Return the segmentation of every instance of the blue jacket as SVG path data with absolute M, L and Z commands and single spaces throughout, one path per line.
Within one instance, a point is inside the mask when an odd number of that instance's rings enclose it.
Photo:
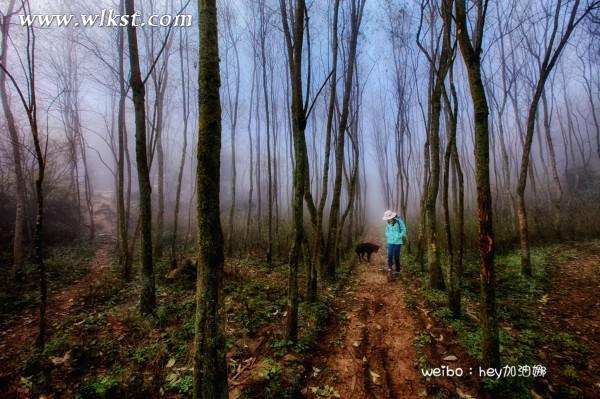
M 405 224 L 403 220 L 397 215 L 394 219 L 395 223 L 393 224 L 386 223 L 385 235 L 387 240 L 387 244 L 402 244 L 405 242 L 407 235 L 407 229 Z

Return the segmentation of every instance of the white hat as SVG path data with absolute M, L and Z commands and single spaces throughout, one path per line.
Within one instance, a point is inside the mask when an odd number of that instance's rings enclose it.
M 386 210 L 388 211 L 385 211 L 384 215 L 382 218 L 382 220 L 386 221 L 394 218 L 398 215 L 396 213 L 390 210 Z

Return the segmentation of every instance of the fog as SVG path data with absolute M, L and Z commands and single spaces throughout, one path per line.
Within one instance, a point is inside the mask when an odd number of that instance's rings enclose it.
M 435 54 L 441 44 L 439 21 L 421 13 L 418 3 L 375 0 L 367 2 L 359 34 L 355 77 L 353 81 L 349 129 L 355 129 L 359 142 L 359 211 L 365 224 L 378 224 L 383 210 L 392 209 L 402 212 L 416 231 L 418 226 L 425 173 L 423 153 L 428 129 L 430 72 L 426 54 L 417 47 L 417 37 L 424 49 Z M 254 227 L 263 223 L 267 211 L 268 167 L 273 167 L 272 185 L 278 221 L 289 221 L 293 164 L 290 123 L 289 72 L 277 1 L 219 1 L 222 121 L 221 200 L 224 220 L 232 204 L 232 170 L 236 168 L 234 209 L 241 223 L 249 211 Z M 76 105 L 92 191 L 114 194 L 116 182 L 118 105 L 118 27 L 35 27 L 37 113 L 50 167 L 50 181 L 66 187 L 83 186 L 82 172 L 75 183 L 69 171 L 68 146 L 70 126 L 69 107 Z M 539 106 L 527 190 L 540 231 L 544 229 L 543 219 L 552 207 L 556 181 L 551 173 L 553 161 L 564 192 L 563 205 L 575 206 L 579 193 L 596 191 L 600 155 L 598 133 L 600 83 L 597 26 L 586 20 L 577 27 L 544 89 L 545 107 Z M 194 218 L 195 160 L 197 136 L 197 12 L 195 2 L 169 1 L 136 1 L 141 15 L 192 15 L 192 27 L 140 27 L 138 35 L 143 75 L 146 79 L 146 106 L 154 206 L 158 200 L 158 147 L 162 151 L 167 226 L 172 218 L 185 133 L 188 137 L 181 186 L 182 208 Z M 490 110 L 491 177 L 496 219 L 506 222 L 498 229 L 511 237 L 515 229 L 514 195 L 521 158 L 527 113 L 550 23 L 545 2 L 506 1 L 491 4 L 484 38 L 482 67 Z M 312 111 L 307 121 L 306 138 L 308 149 L 310 186 L 315 198 L 320 198 L 330 86 L 327 79 L 332 67 L 331 40 L 332 1 L 314 1 L 309 6 L 310 64 L 304 64 L 304 88 Z M 461 57 L 455 54 L 453 77 L 459 100 L 457 144 L 465 176 L 465 203 L 469 219 L 474 215 L 475 195 L 472 112 L 465 69 Z M 100 14 L 103 9 L 120 13 L 118 1 L 33 1 L 30 14 Z M 7 68 L 23 88 L 27 31 L 18 21 L 22 10 L 13 15 L 7 40 Z M 350 25 L 349 6 L 342 4 L 339 23 L 338 96 L 334 126 L 338 123 Z M 9 101 L 17 122 L 26 165 L 33 166 L 33 153 L 27 120 L 14 86 L 7 84 Z M 125 106 L 129 159 L 125 175 L 135 200 L 137 189 L 134 150 L 134 115 L 130 91 Z M 13 190 L 10 140 L 3 121 L 1 146 L 3 190 Z M 346 140 L 342 203 L 348 203 L 348 181 L 352 163 L 352 145 Z M 447 117 L 441 117 L 440 158 L 446 145 Z M 333 190 L 334 156 L 330 158 L 328 190 Z M 127 45 L 123 55 L 126 77 L 129 69 Z M 83 169 L 82 153 L 76 153 L 74 164 Z M 553 141 L 554 161 L 550 158 L 548 137 Z M 183 105 L 183 91 L 187 96 L 187 111 Z M 183 115 L 189 119 L 184 133 Z M 1 11 L 6 14 L 7 4 L 4 0 Z M 271 157 L 267 159 L 267 138 Z

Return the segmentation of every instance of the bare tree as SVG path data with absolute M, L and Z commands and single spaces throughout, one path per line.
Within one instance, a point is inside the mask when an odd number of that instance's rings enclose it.
M 184 169 L 187 156 L 187 144 L 188 124 L 190 113 L 190 89 L 189 50 L 189 43 L 187 30 L 181 30 L 179 37 L 179 51 L 180 65 L 182 105 L 183 135 L 183 144 L 181 152 L 181 157 L 177 179 L 174 214 L 174 223 L 171 241 L 171 267 L 175 268 L 176 262 L 176 256 L 177 240 L 179 225 L 179 216 L 181 193 Z
M 356 59 L 358 37 L 362 20 L 365 0 L 352 0 L 349 5 L 350 9 L 350 31 L 348 47 L 348 57 L 346 61 L 347 67 L 344 76 L 344 88 L 337 130 L 337 136 L 335 142 L 335 176 L 333 188 L 332 199 L 329 216 L 329 225 L 325 255 L 327 256 L 326 271 L 329 278 L 334 278 L 339 264 L 338 240 L 340 233 L 340 210 L 343 166 L 344 162 L 345 138 L 349 124 L 350 110 L 350 104 Z
M 152 239 L 152 219 L 150 175 L 147 151 L 146 134 L 145 88 L 141 75 L 136 28 L 132 23 L 127 25 L 130 65 L 131 74 L 130 81 L 135 111 L 136 135 L 136 159 L 140 200 L 141 243 L 142 285 L 140 308 L 142 314 L 153 314 L 156 308 L 155 285 L 153 266 Z M 126 0 L 126 13 L 132 16 L 135 12 L 134 0 Z
M 322 250 L 324 245 L 323 228 L 323 216 L 329 188 L 329 174 L 331 147 L 331 140 L 333 133 L 333 122 L 336 98 L 337 78 L 338 42 L 338 20 L 340 0 L 335 0 L 333 6 L 332 26 L 331 35 L 332 39 L 331 48 L 331 53 L 332 57 L 331 66 L 330 88 L 326 127 L 325 130 L 325 147 L 323 165 L 322 183 L 320 197 L 316 214 L 314 233 L 313 256 L 308 269 L 309 273 L 307 279 L 307 296 L 310 301 L 315 301 L 317 294 L 317 271 L 323 275 L 322 264 Z
M 6 80 L 7 75 L 3 67 L 0 71 L 0 96 L 9 134 L 14 166 L 16 193 L 15 222 L 14 228 L 13 251 L 13 276 L 17 282 L 23 280 L 25 255 L 24 250 L 24 243 L 26 223 L 25 216 L 25 207 L 26 187 L 23 169 L 23 156 L 21 150 L 21 142 L 12 110 L 10 106 Z M 0 63 L 5 66 L 7 65 L 8 55 L 9 31 L 12 17 L 19 11 L 15 9 L 15 0 L 10 0 L 7 10 L 1 14 L 0 26 L 2 43 L 0 49 Z
M 544 55 L 539 66 L 539 75 L 528 111 L 527 124 L 517 188 L 517 212 L 519 229 L 521 253 L 521 268 L 524 275 L 531 276 L 532 272 L 530 255 L 529 232 L 525 200 L 525 195 L 534 130 L 538 105 L 542 95 L 546 81 L 560 56 L 564 48 L 577 25 L 594 9 L 600 7 L 600 1 L 591 1 L 580 11 L 580 0 L 576 0 L 572 3 L 565 4 L 566 9 L 563 10 L 562 0 L 558 0 L 554 12 L 552 28 L 548 41 L 544 47 Z M 563 18 L 563 12 L 569 15 L 568 19 L 561 32 L 560 22 Z
M 42 148 L 42 141 L 40 136 L 37 113 L 36 70 L 36 36 L 33 26 L 27 26 L 26 35 L 24 73 L 25 71 L 25 89 L 18 83 L 13 75 L 8 71 L 3 58 L 0 68 L 11 81 L 17 93 L 27 117 L 33 141 L 37 166 L 37 175 L 35 179 L 36 199 L 37 211 L 34 237 L 35 257 L 39 272 L 40 296 L 39 331 L 36 342 L 37 348 L 43 348 L 45 344 L 47 289 L 47 280 L 44 256 L 43 224 L 44 218 L 44 181 L 46 165 L 46 152 Z M 31 15 L 31 7 L 28 0 L 21 0 L 21 8 L 26 15 Z
M 236 205 L 236 189 L 237 179 L 236 156 L 236 134 L 238 121 L 239 101 L 241 72 L 238 45 L 239 38 L 235 36 L 233 28 L 235 17 L 232 7 L 228 4 L 223 4 L 222 11 L 226 41 L 224 62 L 225 60 L 225 92 L 229 121 L 231 153 L 231 202 L 229 210 L 228 231 L 228 256 L 232 255 L 234 239 L 234 225 Z M 232 52 L 234 65 L 231 65 L 230 56 L 230 52 Z M 230 75 L 233 74 L 233 82 L 230 82 Z
M 289 8 L 285 0 L 280 0 L 280 8 L 282 23 L 286 46 L 292 97 L 291 102 L 292 129 L 294 153 L 293 190 L 293 217 L 292 221 L 293 231 L 293 238 L 289 258 L 289 269 L 286 328 L 286 336 L 289 341 L 296 342 L 298 334 L 298 284 L 297 279 L 299 258 L 303 237 L 303 203 L 305 187 L 306 165 L 306 149 L 305 132 L 307 116 L 307 105 L 303 103 L 302 67 L 303 53 L 303 45 L 305 33 L 305 18 L 308 19 L 306 5 L 304 0 L 292 0 Z
M 439 51 L 434 41 L 433 32 L 430 37 L 430 48 L 429 52 L 420 42 L 420 28 L 417 37 L 417 44 L 429 61 L 430 71 L 430 79 L 428 137 L 429 146 L 426 148 L 429 153 L 427 157 L 430 163 L 430 172 L 427 185 L 425 204 L 425 227 L 427 250 L 427 258 L 429 274 L 429 283 L 432 288 L 443 289 L 445 288 L 440 262 L 439 246 L 437 241 L 436 208 L 440 179 L 440 139 L 439 135 L 442 97 L 446 76 L 452 61 L 451 56 L 450 40 L 446 38 L 442 41 L 442 47 Z M 448 36 L 451 29 L 451 17 L 452 1 L 442 1 L 441 6 L 441 12 L 443 19 L 442 31 L 440 32 L 444 37 Z M 431 25 L 435 24 L 433 16 L 437 11 L 430 5 Z M 421 22 L 426 6 L 422 3 L 421 12 Z M 430 33 L 435 28 L 430 25 Z

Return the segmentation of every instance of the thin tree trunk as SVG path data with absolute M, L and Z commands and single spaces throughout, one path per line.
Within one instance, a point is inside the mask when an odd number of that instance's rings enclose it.
M 331 147 L 331 138 L 333 134 L 333 128 L 334 108 L 337 96 L 336 92 L 337 84 L 338 37 L 338 20 L 340 0 L 335 0 L 333 7 L 332 38 L 332 45 L 331 49 L 332 57 L 332 70 L 330 79 L 330 94 L 327 117 L 325 151 L 323 165 L 323 174 L 321 190 L 321 195 L 317 209 L 313 256 L 312 263 L 321 276 L 325 275 L 322 265 L 322 259 L 321 250 L 324 244 L 323 229 L 323 215 L 329 189 L 329 174 Z M 311 276 L 315 279 L 313 288 L 312 284 L 310 289 L 315 291 L 308 294 L 311 301 L 316 298 L 317 283 L 316 276 Z
M 339 233 L 341 192 L 344 156 L 344 146 L 346 131 L 349 121 L 349 110 L 356 57 L 358 37 L 365 3 L 364 0 L 353 0 L 350 5 L 351 21 L 351 29 L 349 41 L 349 53 L 347 62 L 348 66 L 344 80 L 344 91 L 340 118 L 338 128 L 335 152 L 335 177 L 333 189 L 332 200 L 329 217 L 329 226 L 326 252 L 327 259 L 326 268 L 327 276 L 331 279 L 335 278 L 335 274 L 339 264 L 338 249 L 338 241 Z
M 163 144 L 163 120 L 164 98 L 166 90 L 166 86 L 168 81 L 168 68 L 166 63 L 164 67 L 160 72 L 158 78 L 155 82 L 155 94 L 157 97 L 155 101 L 156 115 L 155 135 L 158 166 L 157 175 L 157 186 L 158 208 L 157 212 L 154 248 L 154 257 L 158 259 L 162 258 L 163 254 L 163 238 L 165 206 L 165 158 Z M 168 49 L 167 51 L 165 62 L 168 63 Z
M 271 146 L 271 118 L 269 106 L 268 86 L 267 73 L 266 45 L 267 25 L 264 0 L 259 3 L 260 11 L 260 50 L 262 74 L 262 83 L 264 103 L 266 135 L 267 155 L 267 178 L 268 190 L 267 199 L 268 203 L 267 214 L 267 241 L 266 260 L 269 267 L 272 267 L 273 233 L 273 194 L 272 171 Z
M 129 232 L 129 212 L 125 206 L 124 179 L 125 157 L 125 151 L 127 144 L 127 135 L 125 115 L 125 107 L 126 95 L 124 65 L 124 53 L 125 32 L 123 27 L 120 27 L 118 33 L 118 76 L 119 90 L 118 113 L 118 146 L 117 169 L 117 189 L 116 196 L 117 204 L 118 236 L 119 260 L 122 270 L 122 274 L 125 280 L 131 280 L 131 258 L 129 250 L 128 238 Z M 124 0 L 120 0 L 120 11 L 124 15 L 125 7 Z
M 448 305 L 453 314 L 454 318 L 458 319 L 461 315 L 462 269 L 463 236 L 464 224 L 464 182 L 458 154 L 456 142 L 457 138 L 458 112 L 458 98 L 454 84 L 453 75 L 453 66 L 451 66 L 449 71 L 450 77 L 450 99 L 444 94 L 447 119 L 447 134 L 448 140 L 444 158 L 443 197 L 443 203 L 448 256 L 449 278 Z M 452 237 L 452 231 L 450 218 L 449 199 L 449 180 L 451 165 L 450 165 L 451 160 L 458 182 L 458 200 L 455 204 L 458 228 L 456 237 Z M 455 246 L 455 238 L 457 242 Z
M 540 66 L 540 75 L 536 84 L 535 88 L 528 112 L 526 133 L 523 147 L 523 151 L 517 189 L 517 211 L 519 230 L 521 253 L 521 269 L 523 274 L 527 276 L 531 276 L 532 272 L 529 243 L 529 232 L 527 214 L 525 200 L 525 192 L 527 180 L 527 173 L 529 169 L 530 156 L 533 140 L 537 110 L 546 81 L 550 74 L 576 26 L 590 10 L 590 7 L 581 15 L 578 14 L 580 0 L 575 0 L 572 6 L 569 18 L 559 42 L 554 49 L 554 41 L 558 32 L 561 19 L 565 18 L 560 15 L 561 7 L 561 1 L 557 2 L 553 19 L 553 29 Z
M 252 134 L 252 111 L 253 105 L 255 84 L 256 64 L 254 64 L 252 75 L 250 94 L 250 99 L 247 128 L 248 136 L 249 158 L 249 182 L 248 197 L 246 218 L 245 235 L 244 241 L 247 245 L 249 241 L 252 212 L 252 204 L 254 184 L 254 158 Z
M 304 0 L 296 0 L 292 23 L 288 19 L 286 1 L 280 0 L 280 9 L 287 51 L 292 92 L 291 111 L 294 154 L 292 221 L 293 239 L 289 259 L 289 269 L 287 303 L 286 339 L 294 343 L 298 340 L 298 284 L 297 279 L 299 259 L 303 236 L 303 207 L 306 173 L 306 144 L 305 139 L 306 117 L 306 110 L 303 103 L 302 66 L 303 44 L 305 29 L 306 4 Z
M 183 121 L 183 143 L 177 181 L 175 202 L 173 231 L 171 241 L 171 267 L 176 268 L 177 258 L 176 252 L 177 248 L 177 240 L 179 225 L 179 216 L 181 192 L 183 176 L 187 154 L 187 144 L 188 122 L 190 112 L 189 101 L 189 78 L 190 74 L 189 72 L 188 35 L 183 30 L 180 34 L 180 44 L 179 48 L 181 81 L 182 87 L 182 105 L 183 113 L 182 117 Z M 186 76 L 186 71 L 184 65 L 187 65 L 187 79 Z M 182 36 L 185 33 L 185 43 Z M 183 50 L 185 45 L 185 59 Z
M 24 267 L 25 255 L 24 250 L 25 228 L 25 202 L 26 190 L 25 179 L 23 173 L 23 165 L 21 149 L 21 145 L 13 113 L 10 107 L 8 94 L 6 84 L 6 74 L 3 69 L 0 72 L 0 95 L 10 140 L 15 172 L 16 200 L 15 209 L 15 218 L 13 248 L 13 265 L 12 272 L 14 280 L 18 282 L 22 281 L 24 274 Z M 6 66 L 8 55 L 8 38 L 15 1 L 16 0 L 10 0 L 6 13 L 3 15 L 1 27 L 2 29 L 1 34 L 2 42 L 0 50 L 0 63 Z
M 240 85 L 240 60 L 237 45 L 237 41 L 233 34 L 231 16 L 228 14 L 226 18 L 226 24 L 227 34 L 231 43 L 234 52 L 235 62 L 235 93 L 232 99 L 229 83 L 227 85 L 227 97 L 229 105 L 230 123 L 231 159 L 232 176 L 231 177 L 231 203 L 229 211 L 228 236 L 228 256 L 232 256 L 234 241 L 234 225 L 236 205 L 236 188 L 237 180 L 236 157 L 236 132 L 238 120 L 239 97 Z M 227 60 L 227 77 L 229 74 L 229 63 Z M 226 12 L 230 13 L 231 9 Z
M 44 248 L 43 233 L 44 207 L 44 197 L 43 186 L 45 174 L 45 155 L 39 135 L 37 112 L 37 105 L 35 71 L 35 47 L 36 37 L 34 28 L 30 26 L 27 28 L 26 43 L 26 63 L 24 67 L 26 83 L 26 91 L 22 90 L 14 78 L 5 67 L 4 60 L 0 65 L 4 78 L 8 77 L 15 88 L 20 99 L 27 117 L 33 141 L 38 172 L 35 181 L 37 211 L 34 238 L 35 259 L 38 266 L 40 295 L 39 333 L 35 343 L 38 348 L 43 349 L 45 342 L 46 320 L 47 286 L 47 279 L 43 253 Z M 22 1 L 23 8 L 22 12 L 26 15 L 31 15 L 30 1 Z M 7 39 L 5 35 L 3 42 Z
M 555 233 L 560 240 L 562 237 L 561 220 L 562 188 L 558 172 L 555 151 L 551 131 L 550 120 L 551 122 L 551 112 L 549 109 L 546 93 L 544 92 L 542 96 L 542 101 L 544 113 L 544 128 L 549 154 L 554 190 L 553 204 L 555 209 L 554 224 Z
M 153 267 L 151 188 L 147 153 L 146 134 L 145 90 L 141 75 L 139 60 L 136 27 L 131 24 L 127 26 L 131 75 L 130 81 L 135 111 L 136 137 L 136 160 L 138 176 L 140 203 L 141 237 L 142 288 L 140 302 L 140 310 L 143 315 L 154 313 L 156 307 L 155 288 L 155 283 Z M 126 0 L 126 13 L 131 16 L 135 11 L 134 0 Z

